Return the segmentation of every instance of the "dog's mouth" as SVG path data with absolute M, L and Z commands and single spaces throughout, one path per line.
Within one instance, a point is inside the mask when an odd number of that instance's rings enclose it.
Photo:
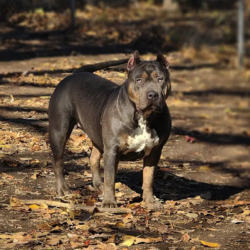
M 139 114 L 149 113 L 153 112 L 160 113 L 163 111 L 163 107 L 165 106 L 161 105 L 156 105 L 152 103 L 153 104 L 151 104 L 146 107 L 142 107 L 144 108 L 137 106 L 139 105 L 136 105 L 136 109 Z

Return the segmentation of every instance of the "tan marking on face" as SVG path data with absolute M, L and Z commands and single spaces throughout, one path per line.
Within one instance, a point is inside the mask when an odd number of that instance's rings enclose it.
M 145 72 L 143 72 L 141 77 L 144 79 L 147 79 L 148 78 L 148 74 Z
M 155 71 L 154 70 L 151 74 L 151 77 L 154 79 L 158 77 L 158 73 Z
M 139 102 L 139 97 L 135 90 L 134 89 L 132 85 L 133 84 L 129 84 L 128 89 L 128 93 L 129 97 L 131 100 L 132 101 L 136 104 L 140 103 Z

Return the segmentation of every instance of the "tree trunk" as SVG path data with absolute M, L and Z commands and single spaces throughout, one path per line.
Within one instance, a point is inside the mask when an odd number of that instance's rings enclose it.
M 168 11 L 170 12 L 179 11 L 179 7 L 177 1 L 171 0 L 163 0 L 163 9 Z

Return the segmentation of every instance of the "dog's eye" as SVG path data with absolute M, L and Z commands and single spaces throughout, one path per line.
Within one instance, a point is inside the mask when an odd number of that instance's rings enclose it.
M 141 83 L 142 81 L 142 79 L 141 78 L 137 78 L 136 81 L 136 83 Z
M 164 81 L 163 80 L 163 77 L 159 77 L 158 80 L 160 82 Z

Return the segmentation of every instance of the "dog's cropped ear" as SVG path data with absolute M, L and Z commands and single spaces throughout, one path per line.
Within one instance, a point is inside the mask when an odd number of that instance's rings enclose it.
M 156 61 L 158 61 L 164 68 L 169 69 L 169 64 L 167 59 L 165 59 L 167 58 L 163 56 L 161 52 L 158 52 Z
M 140 60 L 138 51 L 135 51 L 131 57 L 129 58 L 127 66 L 127 70 L 129 71 L 133 70 L 136 64 L 140 63 Z

